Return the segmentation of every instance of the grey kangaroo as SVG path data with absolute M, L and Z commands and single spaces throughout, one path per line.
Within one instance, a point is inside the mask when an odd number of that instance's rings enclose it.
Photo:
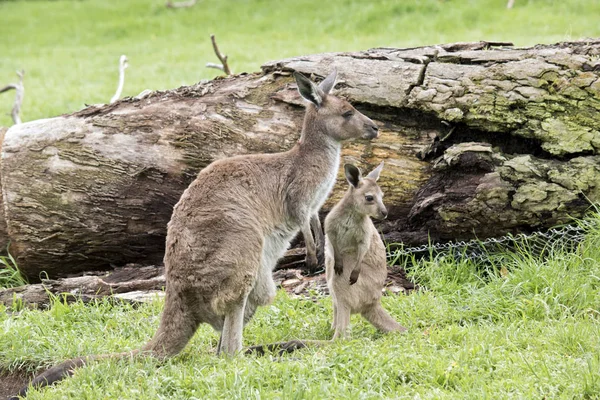
M 378 136 L 378 126 L 346 101 L 329 94 L 335 83 L 336 75 L 334 71 L 317 86 L 300 73 L 294 73 L 300 95 L 308 101 L 300 139 L 292 149 L 283 153 L 239 156 L 215 161 L 204 169 L 185 191 L 174 208 L 167 232 L 165 257 L 166 293 L 164 309 L 156 335 L 141 349 L 124 353 L 81 357 L 69 360 L 50 369 L 32 381 L 32 386 L 45 386 L 72 374 L 73 369 L 95 359 L 122 357 L 138 354 L 146 354 L 161 358 L 174 356 L 184 348 L 201 323 L 208 323 L 221 334 L 217 352 L 232 355 L 242 350 L 242 328 L 260 306 L 269 304 L 277 293 L 272 277 L 272 269 L 299 230 L 312 242 L 310 226 L 333 186 L 338 172 L 342 140 L 357 138 L 372 139 Z M 25 394 L 26 387 L 19 394 Z
M 350 186 L 344 197 L 334 207 L 325 219 L 325 248 L 326 276 L 333 302 L 334 320 L 331 328 L 335 330 L 333 338 L 344 337 L 350 321 L 350 314 L 359 313 L 382 332 L 407 330 L 396 322 L 383 308 L 381 304 L 382 291 L 387 275 L 386 249 L 370 217 L 381 219 L 387 218 L 387 210 L 382 201 L 383 194 L 377 182 L 383 166 L 383 162 L 363 179 L 358 168 L 350 164 L 344 166 L 346 178 Z

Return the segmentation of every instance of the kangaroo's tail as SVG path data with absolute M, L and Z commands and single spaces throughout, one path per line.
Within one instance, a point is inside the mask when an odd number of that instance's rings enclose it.
M 87 356 L 70 359 L 52 367 L 34 378 L 28 385 L 21 388 L 17 395 L 9 398 L 9 400 L 18 400 L 19 397 L 25 397 L 30 388 L 40 388 L 51 385 L 63 379 L 73 375 L 75 369 L 83 366 L 95 360 L 115 358 L 123 358 L 129 356 L 133 356 L 140 353 L 140 350 L 129 351 L 129 352 Z
M 328 345 L 333 342 L 330 340 L 292 340 L 285 342 L 280 342 L 268 344 L 251 346 L 245 350 L 244 354 L 251 355 L 249 354 L 263 355 L 267 352 L 273 352 L 277 351 L 280 356 L 286 353 L 291 353 L 297 350 L 309 347 L 309 345 L 316 347 L 320 347 L 324 345 Z

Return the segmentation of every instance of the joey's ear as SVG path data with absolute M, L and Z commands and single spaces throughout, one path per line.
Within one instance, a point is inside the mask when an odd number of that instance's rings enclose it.
M 370 178 L 375 180 L 376 181 L 378 180 L 384 164 L 383 160 L 379 165 L 378 167 L 377 167 L 367 175 L 367 178 Z
M 358 185 L 361 179 L 361 173 L 359 169 L 355 166 L 351 164 L 345 164 L 344 167 L 345 175 L 347 180 L 352 186 L 356 188 Z
M 329 75 L 319 84 L 319 88 L 326 94 L 329 94 L 333 87 L 335 86 L 337 74 L 337 70 L 335 70 Z
M 321 104 L 325 95 L 325 93 L 316 85 L 301 73 L 295 71 L 293 74 L 296 80 L 298 86 L 298 90 L 301 96 L 305 99 L 311 102 L 316 106 L 319 107 Z

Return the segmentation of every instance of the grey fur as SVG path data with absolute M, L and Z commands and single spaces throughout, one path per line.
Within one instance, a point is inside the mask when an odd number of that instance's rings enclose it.
M 387 217 L 387 211 L 382 201 L 383 194 L 376 182 L 383 167 L 383 163 L 363 179 L 357 167 L 346 164 L 345 169 L 350 186 L 345 195 L 325 219 L 325 243 L 326 275 L 329 288 L 332 295 L 334 311 L 334 320 L 331 328 L 335 330 L 333 339 L 345 336 L 351 314 L 358 312 L 382 332 L 407 330 L 397 323 L 381 306 L 382 291 L 387 275 L 386 249 L 370 217 L 381 219 Z M 367 200 L 367 196 L 373 197 L 371 201 Z
M 300 92 L 317 89 L 321 97 L 318 107 L 312 102 L 307 107 L 300 140 L 291 150 L 282 153 L 239 156 L 215 161 L 204 169 L 185 191 L 174 209 L 167 233 L 165 258 L 166 290 L 165 304 L 157 333 L 141 350 L 127 353 L 82 357 L 64 362 L 36 378 L 36 385 L 44 386 L 72 374 L 72 369 L 98 358 L 122 357 L 126 354 L 146 354 L 161 358 L 173 356 L 184 348 L 201 323 L 207 323 L 222 333 L 218 351 L 232 355 L 242 350 L 242 330 L 259 306 L 268 304 L 273 300 L 276 290 L 272 277 L 272 268 L 288 247 L 290 241 L 302 227 L 308 226 L 333 187 L 338 169 L 342 140 L 357 138 L 373 139 L 379 135 L 377 127 L 369 118 L 357 111 L 346 101 L 328 94 L 300 74 L 295 74 Z M 351 119 L 342 116 L 349 111 L 354 111 Z

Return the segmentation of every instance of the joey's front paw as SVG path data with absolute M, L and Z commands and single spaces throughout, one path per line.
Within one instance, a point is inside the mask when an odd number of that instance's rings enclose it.
M 336 275 L 342 275 L 343 271 L 343 266 L 339 264 L 335 264 L 334 267 L 334 271 Z
M 358 279 L 359 275 L 359 271 L 355 270 L 353 272 L 352 270 L 349 280 L 350 285 L 352 285 L 356 283 Z

